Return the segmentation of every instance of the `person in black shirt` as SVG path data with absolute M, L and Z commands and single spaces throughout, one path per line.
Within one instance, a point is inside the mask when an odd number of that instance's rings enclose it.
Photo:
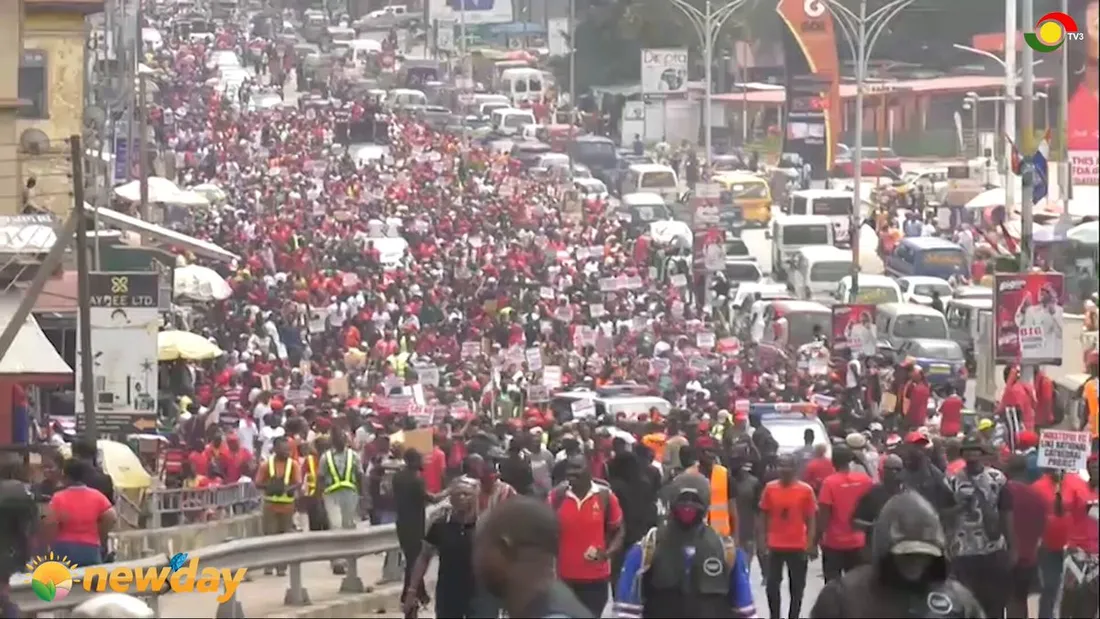
M 86 482 L 87 486 L 101 492 L 114 507 L 116 498 L 112 479 L 102 469 L 98 460 L 98 448 L 95 439 L 83 438 L 73 443 L 71 448 L 72 458 L 87 463 L 91 472 Z M 103 531 L 101 541 L 101 555 L 105 563 L 112 562 L 115 554 L 108 548 L 108 533 Z
M 892 497 L 902 492 L 903 486 L 901 481 L 903 465 L 902 459 L 897 454 L 889 454 L 883 462 L 882 481 L 872 486 L 859 500 L 852 516 L 852 524 L 855 529 L 871 533 L 881 510 Z
M 486 514 L 476 534 L 473 552 L 473 565 L 476 578 L 493 596 L 502 601 L 504 610 L 512 617 L 543 619 L 594 619 L 592 613 L 577 598 L 570 588 L 557 578 L 556 567 L 560 533 L 556 515 L 547 503 L 524 497 L 514 497 L 499 504 Z
M 529 496 L 533 494 L 534 479 L 529 459 L 524 452 L 528 435 L 521 434 L 512 440 L 509 446 L 507 456 L 499 465 L 499 471 L 500 479 L 514 488 L 518 494 Z
M 450 504 L 434 517 L 424 536 L 421 548 L 415 559 L 407 561 L 412 567 L 403 598 L 403 609 L 406 617 L 414 617 L 416 613 L 418 590 L 408 583 L 422 583 L 433 556 L 439 555 L 440 564 L 437 577 L 435 611 L 437 617 L 461 619 L 471 616 L 474 609 L 473 602 L 477 587 L 472 568 L 472 557 L 477 517 L 477 496 L 479 485 L 477 481 L 468 477 L 459 477 L 450 486 Z
M 421 551 L 426 529 L 425 522 L 427 504 L 437 502 L 444 495 L 433 495 L 428 493 L 422 476 L 423 462 L 422 454 L 410 447 L 403 455 L 405 466 L 393 474 L 392 485 L 396 516 L 395 520 L 399 545 L 405 558 L 404 591 L 415 591 L 414 599 L 422 603 L 428 602 L 422 576 L 418 579 L 412 579 L 412 572 Z
M 16 454 L 0 453 L 0 618 L 13 619 L 23 616 L 9 597 L 8 584 L 12 575 L 21 572 L 26 564 L 31 558 L 31 538 L 38 520 L 38 512 L 34 498 L 20 478 L 24 467 Z

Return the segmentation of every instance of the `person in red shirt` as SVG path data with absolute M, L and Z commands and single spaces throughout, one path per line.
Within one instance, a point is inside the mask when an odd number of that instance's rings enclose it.
M 1014 525 L 1012 529 L 1013 536 L 1012 545 L 1017 554 L 1016 564 L 1012 566 L 1012 576 L 1006 611 L 1008 617 L 1028 617 L 1028 599 L 1033 585 L 1038 582 L 1038 552 L 1045 529 L 1046 508 L 1042 494 L 1027 482 L 1028 471 L 1027 458 L 1021 454 L 1015 454 L 1009 457 L 1005 469 L 1008 480 L 1006 488 L 1011 495 L 1013 519 Z
M 239 437 L 234 432 L 226 438 L 227 451 L 224 457 L 224 479 L 226 483 L 234 483 L 238 481 L 242 475 L 251 475 L 253 461 L 251 452 L 247 449 L 242 448 Z
M 445 439 L 440 435 L 436 433 L 433 437 L 433 448 L 431 453 L 426 460 L 422 474 L 427 492 L 434 494 L 442 492 L 446 469 L 446 455 L 441 448 L 441 442 Z
M 1055 470 L 1047 470 L 1031 485 L 1043 501 L 1045 512 L 1045 526 L 1037 556 L 1037 563 L 1039 571 L 1040 592 L 1038 610 L 1038 617 L 1054 617 L 1056 601 L 1061 588 L 1064 565 L 1064 551 L 1068 537 L 1069 519 L 1065 511 L 1066 497 L 1085 487 L 1085 481 L 1076 475 L 1063 476 L 1062 472 Z
M 821 549 L 822 569 L 826 584 L 841 577 L 845 573 L 859 566 L 862 562 L 865 534 L 862 530 L 853 528 L 853 514 L 862 497 L 873 485 L 873 480 L 864 472 L 849 470 L 855 456 L 845 447 L 838 447 L 833 451 L 832 462 L 836 471 L 824 479 L 818 497 L 819 510 L 818 515 L 818 544 Z
M 565 470 L 566 481 L 551 491 L 548 501 L 557 515 L 560 529 L 559 549 L 557 563 L 558 575 L 573 591 L 579 600 L 596 616 L 601 615 L 607 602 L 611 575 L 610 556 L 621 551 L 624 541 L 623 513 L 618 499 L 608 486 L 593 481 L 586 459 L 583 454 L 577 454 L 566 459 Z
M 910 429 L 915 429 L 925 426 L 927 419 L 927 407 L 931 394 L 931 390 L 920 368 L 914 367 L 911 374 L 911 378 L 906 391 L 905 419 Z
M 1059 617 L 1096 617 L 1100 601 L 1096 594 L 1098 573 L 1097 568 L 1100 562 L 1100 496 L 1097 491 L 1100 478 L 1098 454 L 1093 453 L 1086 464 L 1090 482 L 1064 497 L 1064 508 L 1068 516 L 1068 532 L 1066 548 L 1065 569 L 1062 582 L 1061 605 L 1058 613 Z
M 951 389 L 948 396 L 942 402 L 939 409 L 939 413 L 941 417 L 940 424 L 940 435 L 946 437 L 956 437 L 962 430 L 962 412 L 965 405 L 963 399 L 956 393 L 954 389 Z
M 826 456 L 827 446 L 823 444 L 813 445 L 813 458 L 806 464 L 802 474 L 802 480 L 809 485 L 816 493 L 820 492 L 824 480 L 830 475 L 837 471 L 832 461 Z

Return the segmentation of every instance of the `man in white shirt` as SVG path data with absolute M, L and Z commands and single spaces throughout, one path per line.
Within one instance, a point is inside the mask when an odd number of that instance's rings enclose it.
M 1062 356 L 1063 338 L 1062 340 L 1063 310 L 1059 305 L 1056 293 L 1049 285 L 1045 285 L 1039 293 L 1040 301 L 1037 305 L 1031 299 L 1029 294 L 1025 296 L 1015 315 L 1015 323 L 1017 327 L 1021 360 L 1056 359 Z
M 857 322 L 849 322 L 846 331 L 846 338 L 848 345 L 854 356 L 865 357 L 873 357 L 877 350 L 877 334 L 869 312 L 861 312 Z

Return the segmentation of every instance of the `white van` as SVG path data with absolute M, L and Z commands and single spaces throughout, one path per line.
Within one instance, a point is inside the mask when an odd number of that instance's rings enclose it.
M 548 86 L 542 71 L 530 67 L 506 68 L 501 73 L 499 82 L 500 86 L 499 90 L 509 97 L 513 103 L 517 105 L 523 101 L 542 101 Z
M 534 124 L 538 124 L 532 111 L 518 108 L 499 108 L 493 110 L 490 115 L 490 124 L 493 130 L 501 134 L 510 136 L 519 134 L 525 125 Z
M 792 192 L 789 199 L 788 214 L 793 215 L 819 215 L 828 217 L 834 228 L 837 243 L 841 245 L 850 245 L 850 220 L 856 208 L 856 202 L 853 192 L 849 191 L 832 189 L 806 189 Z
M 415 89 L 410 89 L 400 88 L 391 90 L 387 95 L 386 101 L 389 106 L 397 108 L 410 106 L 427 105 L 427 97 L 422 91 Z
M 835 245 L 835 230 L 829 218 L 823 215 L 787 215 L 773 218 L 771 227 L 766 236 L 772 240 L 772 276 L 777 280 L 783 280 L 787 275 L 788 263 L 799 249 L 807 246 L 824 245 L 831 246 Z
M 382 53 L 382 47 L 380 42 L 372 39 L 355 39 L 349 43 L 349 61 L 355 66 L 361 68 L 365 68 L 371 59 L 375 56 Z
M 831 302 L 839 281 L 849 273 L 853 264 L 850 252 L 833 246 L 820 245 L 800 248 L 795 254 L 790 266 L 789 284 L 796 298 L 812 301 Z
M 903 301 L 901 288 L 897 281 L 887 276 L 860 272 L 857 280 L 858 288 L 856 295 L 852 296 L 852 283 L 850 275 L 843 277 L 837 285 L 834 295 L 836 302 L 843 304 L 870 304 L 899 303 Z
M 630 165 L 623 177 L 620 189 L 622 195 L 637 192 L 650 192 L 659 194 L 666 200 L 676 201 L 680 195 L 680 191 L 678 179 L 676 172 L 672 167 L 662 164 L 646 163 Z

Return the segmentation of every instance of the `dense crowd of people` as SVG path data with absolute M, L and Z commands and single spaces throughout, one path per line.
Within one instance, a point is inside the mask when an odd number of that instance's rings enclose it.
M 801 617 L 809 563 L 820 557 L 826 585 L 809 610 L 813 617 L 1027 617 L 1027 592 L 1040 589 L 1039 616 L 1096 617 L 1098 556 L 1096 452 L 1085 475 L 1036 468 L 1037 430 L 1053 423 L 1052 397 L 1010 380 L 1004 406 L 1021 412 L 1020 429 L 1007 441 L 988 419 L 970 429 L 958 393 L 931 407 L 939 423 L 927 423 L 932 393 L 920 369 L 902 361 L 896 368 L 852 352 L 817 374 L 801 361 L 817 355 L 807 348 L 776 359 L 737 339 L 726 309 L 707 302 L 711 291 L 671 282 L 668 258 L 680 254 L 589 203 L 579 215 L 566 212 L 561 187 L 526 176 L 516 160 L 468 137 L 435 130 L 406 113 L 333 98 L 348 90 L 337 70 L 316 86 L 326 94 L 259 110 L 249 106 L 247 93 L 272 77 L 286 96 L 294 49 L 256 40 L 243 26 L 228 22 L 208 41 L 170 36 L 146 59 L 159 81 L 151 122 L 183 185 L 216 184 L 226 199 L 176 225 L 239 256 L 232 264 L 214 265 L 232 286 L 232 297 L 192 311 L 185 325 L 226 351 L 214 362 L 177 362 L 169 369 L 177 394 L 163 467 L 169 486 L 198 487 L 249 479 L 262 491 L 264 534 L 395 523 L 403 561 L 388 555 L 383 580 L 403 583 L 406 616 L 433 602 L 437 617 L 597 617 L 611 600 L 622 617 L 753 617 L 765 605 L 771 618 L 782 617 L 782 583 L 787 580 L 787 617 Z M 69 461 L 53 457 L 38 502 L 48 504 L 43 526 L 11 538 L 9 559 L 46 547 L 81 566 L 104 562 L 104 539 L 116 520 L 108 478 L 95 466 L 95 447 L 79 443 Z M 557 411 L 550 395 L 574 387 L 660 396 L 668 405 L 602 412 L 578 403 Z M 824 419 L 827 435 L 807 430 L 803 446 L 783 450 L 755 407 Z M 236 93 L 220 90 L 215 50 L 251 57 L 256 48 L 269 66 Z M 334 128 L 349 117 L 382 126 L 380 156 L 362 158 L 334 140 Z M 0 532 L 30 521 L 15 498 L 20 489 L 0 483 Z M 764 578 L 765 600 L 754 600 L 750 568 L 755 560 Z M 436 589 L 424 590 L 430 561 L 439 560 Z M 771 314 L 768 325 L 783 341 L 787 318 Z M 715 297 L 730 294 L 720 275 L 711 275 Z M 895 408 L 880 411 L 883 390 L 897 394 Z M 809 347 L 828 348 L 827 336 L 817 331 Z M 152 28 L 172 18 L 148 12 Z

